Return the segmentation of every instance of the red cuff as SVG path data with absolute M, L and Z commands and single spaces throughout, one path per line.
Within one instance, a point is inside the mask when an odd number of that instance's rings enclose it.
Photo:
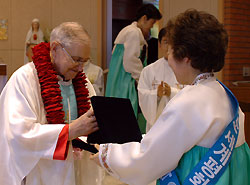
M 60 134 L 59 135 L 59 136 L 56 147 L 53 157 L 54 160 L 65 160 L 67 156 L 68 152 L 69 144 L 68 140 L 69 130 L 69 124 L 66 124 L 63 128 Z

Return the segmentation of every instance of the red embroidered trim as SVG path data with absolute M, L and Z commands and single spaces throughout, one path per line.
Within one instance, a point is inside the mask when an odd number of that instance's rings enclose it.
M 101 160 L 103 164 L 103 165 L 105 168 L 109 173 L 113 173 L 113 172 L 109 167 L 107 163 L 107 157 L 108 149 L 109 145 L 108 144 L 104 144 L 103 147 L 101 155 Z
M 207 78 L 214 77 L 214 74 L 212 73 L 203 73 L 201 74 L 200 74 L 196 77 L 194 81 L 191 85 L 196 85 L 197 84 L 202 80 L 209 79 Z
M 50 56 L 50 44 L 43 42 L 32 48 L 34 55 L 32 58 L 38 75 L 39 81 L 41 88 L 41 94 L 46 112 L 46 117 L 49 124 L 66 124 L 64 121 L 64 113 L 63 109 L 61 91 L 59 87 L 58 81 L 57 74 L 52 64 Z M 88 89 L 86 87 L 87 83 L 85 73 L 79 72 L 76 77 L 72 80 L 75 92 L 77 104 L 78 112 L 78 117 L 82 115 L 90 108 L 89 95 Z

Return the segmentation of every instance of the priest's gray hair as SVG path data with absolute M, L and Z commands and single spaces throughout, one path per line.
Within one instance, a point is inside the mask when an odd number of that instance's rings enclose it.
M 75 44 L 79 44 L 88 45 L 90 44 L 90 37 L 86 30 L 78 23 L 76 22 L 64 22 L 52 30 L 50 38 L 50 43 L 51 45 L 53 41 L 56 41 L 63 45 L 63 46 L 68 48 Z

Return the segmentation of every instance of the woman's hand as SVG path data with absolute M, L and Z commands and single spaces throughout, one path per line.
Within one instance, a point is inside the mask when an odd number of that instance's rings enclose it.
M 168 98 L 171 94 L 171 89 L 169 85 L 165 82 L 162 81 L 160 85 L 158 87 L 157 92 L 157 96 L 161 98 L 163 96 L 167 96 Z

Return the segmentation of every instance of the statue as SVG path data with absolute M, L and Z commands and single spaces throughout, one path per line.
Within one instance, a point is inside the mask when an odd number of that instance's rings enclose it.
M 41 29 L 40 28 L 40 24 L 38 19 L 36 18 L 32 20 L 31 26 L 27 34 L 25 42 L 24 60 L 24 64 L 28 63 L 29 61 L 27 55 L 26 56 L 28 46 L 30 45 L 34 45 L 38 44 L 42 42 L 44 42 L 44 35 Z

